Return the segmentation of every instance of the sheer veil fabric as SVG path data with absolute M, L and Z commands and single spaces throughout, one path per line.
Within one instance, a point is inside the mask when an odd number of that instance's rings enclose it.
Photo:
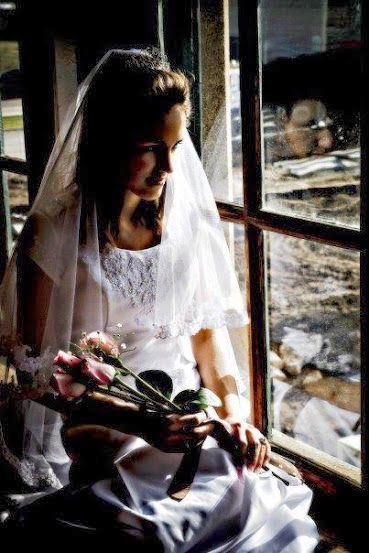
M 68 350 L 72 341 L 79 337 L 81 332 L 105 328 L 106 314 L 103 279 L 101 272 L 101 248 L 99 244 L 97 211 L 94 206 L 88 212 L 85 237 L 82 244 L 80 238 L 81 216 L 83 205 L 83 195 L 76 181 L 77 155 L 90 87 L 94 80 L 113 64 L 120 64 L 122 71 L 138 71 L 142 66 L 161 67 L 167 64 L 164 56 L 141 50 L 109 50 L 82 83 L 57 138 L 43 177 L 38 193 L 7 269 L 0 291 L 0 334 L 4 347 L 12 351 L 15 365 L 22 370 L 29 371 L 37 369 L 49 377 L 52 371 L 52 359 L 59 349 Z M 158 340 L 182 335 L 190 336 L 205 328 L 219 329 L 231 359 L 233 354 L 227 330 L 227 326 L 244 326 L 247 322 L 247 316 L 232 264 L 214 199 L 208 181 L 187 130 L 184 139 L 176 155 L 174 169 L 166 183 L 163 226 L 158 260 L 154 307 L 154 324 Z M 69 462 L 60 439 L 61 418 L 58 414 L 34 402 L 25 402 L 24 411 L 25 423 L 24 456 L 21 464 L 24 480 L 35 489 L 49 486 L 57 488 L 67 483 Z M 25 259 L 30 260 L 47 276 L 50 284 L 49 296 L 31 316 L 44 320 L 44 329 L 36 357 L 29 356 L 33 344 L 27 343 L 22 332 L 22 319 L 28 315 L 23 308 L 22 288 L 28 278 L 23 268 Z M 80 262 L 87 250 L 94 271 L 81 270 Z M 232 370 L 239 382 L 236 363 L 231 362 Z

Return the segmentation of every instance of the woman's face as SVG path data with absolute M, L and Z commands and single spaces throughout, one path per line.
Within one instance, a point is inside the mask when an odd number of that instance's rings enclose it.
M 173 160 L 177 147 L 183 139 L 184 133 L 186 126 L 186 115 L 184 109 L 180 104 L 176 104 L 164 115 L 162 120 L 158 125 L 154 127 L 152 135 L 139 141 L 134 145 L 133 154 L 128 164 L 128 179 L 125 188 L 141 198 L 150 201 L 159 199 L 161 195 L 168 176 L 173 170 L 172 166 Z

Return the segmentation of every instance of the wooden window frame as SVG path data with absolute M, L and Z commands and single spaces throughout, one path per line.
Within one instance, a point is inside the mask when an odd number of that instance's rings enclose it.
M 251 349 L 251 375 L 254 423 L 271 437 L 274 449 L 296 461 L 314 492 L 313 508 L 320 518 L 341 531 L 344 538 L 348 543 L 358 543 L 352 529 L 368 492 L 367 442 L 364 438 L 367 431 L 368 395 L 367 386 L 368 345 L 365 339 L 368 326 L 368 219 L 367 215 L 368 195 L 368 119 L 364 87 L 361 91 L 361 229 L 357 230 L 327 225 L 323 223 L 271 212 L 262 207 L 262 174 L 259 65 L 258 0 L 238 0 L 242 137 L 244 207 L 223 202 L 217 202 L 223 219 L 242 221 L 245 226 L 245 239 L 248 258 Z M 265 283 L 263 234 L 264 230 L 306 239 L 341 248 L 347 248 L 360 254 L 361 358 L 362 391 L 362 456 L 361 485 L 357 475 L 357 469 L 350 469 L 346 463 L 334 462 L 329 455 L 313 454 L 311 448 L 306 448 L 294 440 L 272 430 L 268 415 L 271 411 L 270 383 L 268 356 Z M 367 53 L 367 32 L 364 23 L 367 19 L 367 4 L 362 2 L 362 30 L 363 50 Z M 367 56 L 363 55 L 362 74 L 363 84 L 367 75 Z
M 21 1 L 17 5 L 17 11 L 9 22 L 9 26 L 6 30 L 1 32 L 1 40 L 17 41 L 19 46 L 19 62 L 23 88 L 22 102 L 23 106 L 24 135 L 26 154 L 26 161 L 4 155 L 0 155 L 0 171 L 7 171 L 28 176 L 28 184 L 29 204 L 33 202 L 55 139 L 54 112 L 54 41 L 42 25 L 42 21 L 33 18 L 31 5 Z M 0 282 L 11 250 L 8 238 L 10 230 L 6 225 L 10 225 L 8 198 L 5 188 L 0 191 L 1 196 L 0 201 L 1 210 L 0 215 L 4 215 L 3 221 L 8 221 L 5 225 L 1 225 L 0 246 Z

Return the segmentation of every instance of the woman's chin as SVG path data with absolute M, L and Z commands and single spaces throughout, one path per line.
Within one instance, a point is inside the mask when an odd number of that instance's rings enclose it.
M 147 201 L 151 201 L 156 200 L 160 198 L 163 192 L 164 185 L 160 185 L 162 186 L 153 186 L 139 194 L 141 198 Z

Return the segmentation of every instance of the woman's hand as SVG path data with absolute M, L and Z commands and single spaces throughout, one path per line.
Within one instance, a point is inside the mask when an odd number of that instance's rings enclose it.
M 124 440 L 124 434 L 133 434 L 142 438 L 150 444 L 166 452 L 186 452 L 191 446 L 202 442 L 213 429 L 213 424 L 204 424 L 209 417 L 204 411 L 192 414 L 183 415 L 171 414 L 164 416 L 157 413 L 149 413 L 140 410 L 138 406 L 114 397 L 94 391 L 88 397 L 66 422 L 64 428 L 64 435 L 65 445 L 71 458 L 75 460 L 81 457 L 86 457 L 86 452 L 91 459 L 91 451 L 95 448 L 97 452 L 109 448 L 116 452 Z
M 206 424 L 208 417 L 204 410 L 197 413 L 182 415 L 172 414 L 165 417 L 159 424 L 153 425 L 144 437 L 147 442 L 161 450 L 167 452 L 187 452 L 191 447 L 201 443 L 213 431 L 214 425 L 210 423 Z
M 252 471 L 258 471 L 266 464 L 270 461 L 271 451 L 271 447 L 268 441 L 258 429 L 241 418 L 233 416 L 229 416 L 224 419 L 229 426 L 230 433 L 239 440 L 241 444 L 243 454 L 246 459 L 247 468 Z

